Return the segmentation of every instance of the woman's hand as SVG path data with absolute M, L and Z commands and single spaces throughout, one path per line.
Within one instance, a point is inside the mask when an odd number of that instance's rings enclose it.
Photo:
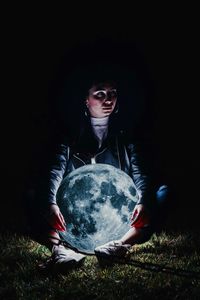
M 52 228 L 63 232 L 66 231 L 66 224 L 63 216 L 59 209 L 58 205 L 54 204 L 51 204 L 47 213 L 46 217 L 48 222 Z
M 148 212 L 143 204 L 139 204 L 135 206 L 131 219 L 131 227 L 140 228 L 142 228 L 148 226 L 150 222 L 150 217 Z

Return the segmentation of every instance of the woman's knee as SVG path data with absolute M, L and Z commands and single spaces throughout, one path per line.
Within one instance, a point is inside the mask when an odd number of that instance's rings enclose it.
M 167 203 L 167 201 L 169 194 L 169 187 L 167 185 L 163 185 L 161 186 L 160 186 L 156 193 L 156 201 L 159 206 L 163 205 Z

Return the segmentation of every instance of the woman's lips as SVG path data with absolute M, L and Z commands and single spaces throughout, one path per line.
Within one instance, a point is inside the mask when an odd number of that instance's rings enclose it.
M 112 108 L 108 109 L 103 109 L 103 113 L 111 113 L 112 112 Z
M 106 105 L 105 107 L 105 105 L 101 108 L 104 110 L 111 110 L 113 107 L 113 105 Z
M 109 104 L 104 104 L 102 107 L 102 109 L 103 113 L 108 114 L 110 114 L 113 110 L 113 103 Z

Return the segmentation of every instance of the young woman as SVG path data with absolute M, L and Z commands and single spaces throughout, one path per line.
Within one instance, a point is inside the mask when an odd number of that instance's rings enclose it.
M 100 163 L 110 164 L 117 168 L 119 168 L 130 176 L 134 182 L 139 196 L 139 199 L 132 214 L 131 225 L 126 234 L 116 241 L 112 241 L 95 249 L 95 253 L 97 257 L 124 257 L 133 244 L 146 242 L 154 231 L 154 218 L 156 218 L 156 209 L 158 200 L 166 198 L 167 190 L 166 186 L 157 187 L 151 179 L 151 172 L 146 168 L 145 159 L 140 151 L 140 145 L 135 141 L 129 139 L 116 121 L 119 101 L 119 91 L 116 82 L 103 77 L 101 80 L 94 80 L 88 88 L 87 93 L 83 99 L 85 108 L 79 134 L 73 143 L 63 142 L 59 144 L 49 169 L 47 181 L 42 195 L 43 207 L 43 215 L 46 222 L 43 231 L 45 230 L 45 238 L 43 241 L 49 248 L 52 252 L 51 262 L 57 270 L 78 265 L 84 261 L 85 255 L 76 252 L 63 246 L 59 241 L 59 231 L 63 231 L 67 230 L 64 218 L 56 202 L 56 194 L 60 185 L 67 174 L 85 164 Z

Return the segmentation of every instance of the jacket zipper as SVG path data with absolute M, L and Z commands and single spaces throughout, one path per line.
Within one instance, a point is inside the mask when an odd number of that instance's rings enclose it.
M 87 164 L 84 162 L 84 161 L 74 154 L 72 155 L 77 158 L 79 160 L 85 165 Z
M 122 170 L 120 158 L 119 151 L 118 139 L 116 136 L 116 140 L 117 152 L 119 164 L 119 169 Z
M 96 157 L 104 152 L 107 148 L 104 148 L 103 150 L 92 157 L 91 158 L 91 164 L 96 164 Z

